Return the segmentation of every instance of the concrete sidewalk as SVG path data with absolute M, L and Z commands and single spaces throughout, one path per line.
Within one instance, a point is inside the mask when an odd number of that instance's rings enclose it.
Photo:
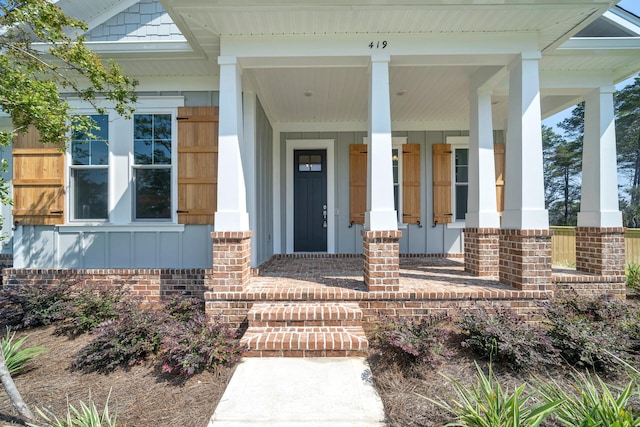
M 373 385 L 370 369 L 363 358 L 244 358 L 237 368 L 207 427 L 283 426 L 380 427 L 385 426 L 383 405 Z

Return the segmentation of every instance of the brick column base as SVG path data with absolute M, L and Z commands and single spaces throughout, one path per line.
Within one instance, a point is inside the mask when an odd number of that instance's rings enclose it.
M 402 235 L 402 231 L 374 231 L 362 230 L 361 234 L 363 238 L 364 260 L 364 281 L 368 291 L 399 291 L 399 240 Z
M 551 289 L 551 232 L 547 230 L 500 230 L 499 255 L 499 276 L 500 282 L 520 290 L 543 291 Z
M 591 274 L 603 276 L 625 276 L 625 240 L 623 227 L 608 227 L 604 228 L 594 227 L 576 227 L 576 270 Z
M 213 267 L 211 276 L 205 279 L 205 284 L 211 291 L 218 292 L 242 292 L 249 283 L 251 276 L 251 231 L 240 231 L 236 232 L 214 232 L 210 234 L 213 240 Z
M 499 274 L 499 237 L 500 229 L 496 228 L 464 228 L 464 249 L 465 271 L 477 276 L 492 276 L 497 277 Z

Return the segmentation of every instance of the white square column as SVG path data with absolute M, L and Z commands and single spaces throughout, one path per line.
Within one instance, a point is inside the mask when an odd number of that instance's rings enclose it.
M 622 215 L 619 209 L 614 108 L 613 93 L 616 89 L 612 86 L 598 88 L 588 93 L 585 97 L 585 107 L 583 153 L 581 200 L 581 208 L 578 214 L 578 227 L 622 227 Z
M 545 208 L 544 191 L 543 159 L 539 75 L 539 52 L 527 52 L 520 55 L 509 65 L 509 103 L 508 124 L 505 163 L 505 204 L 502 219 L 502 228 L 516 230 L 548 230 L 549 226 L 548 212 Z
M 492 112 L 491 101 L 491 89 L 472 89 L 470 95 L 470 120 L 469 143 L 468 210 L 465 220 L 465 228 L 500 228 L 500 219 L 497 210 L 495 179 L 495 167 Z
M 240 148 L 243 136 L 242 89 L 240 68 L 235 57 L 221 57 L 218 60 L 220 67 L 218 162 L 217 203 L 214 228 L 215 232 L 234 231 L 246 231 L 250 230 L 246 202 L 246 190 Z
M 369 97 L 369 128 L 368 151 L 367 188 L 367 210 L 365 214 L 365 229 L 373 231 L 382 230 L 397 230 L 397 214 L 394 204 L 392 160 L 392 144 L 389 81 L 389 55 L 372 55 L 371 59 Z

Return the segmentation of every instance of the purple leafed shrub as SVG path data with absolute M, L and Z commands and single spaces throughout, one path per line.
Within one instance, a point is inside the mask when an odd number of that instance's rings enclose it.
M 465 312 L 457 323 L 461 330 L 464 337 L 462 345 L 472 350 L 479 356 L 486 359 L 502 363 L 513 370 L 523 370 L 544 365 L 555 365 L 559 364 L 558 354 L 545 330 L 538 326 L 527 323 L 520 316 L 509 310 L 499 309 L 493 314 L 482 308 Z
M 449 332 L 441 326 L 448 322 L 448 318 L 440 317 L 426 317 L 417 319 L 402 317 L 381 316 L 375 334 L 375 342 L 381 348 L 390 351 L 397 356 L 403 357 L 410 361 L 419 361 L 426 364 L 435 365 L 441 357 L 446 356 L 445 343 Z
M 205 369 L 211 368 L 216 365 L 233 363 L 239 360 L 245 348 L 240 345 L 235 332 L 217 318 L 210 322 L 208 316 L 202 313 L 194 316 L 187 322 L 171 322 L 166 325 L 162 342 L 161 362 L 163 372 L 177 374 L 183 376 L 190 376 Z

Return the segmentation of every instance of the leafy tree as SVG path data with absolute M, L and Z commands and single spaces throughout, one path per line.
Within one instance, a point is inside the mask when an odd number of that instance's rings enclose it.
M 10 116 L 13 129 L 0 131 L 0 146 L 8 146 L 15 136 L 26 131 L 32 125 L 38 130 L 43 143 L 63 144 L 73 132 L 89 132 L 96 127 L 89 117 L 73 116 L 73 111 L 65 98 L 60 96 L 61 90 L 93 105 L 98 114 L 105 114 L 105 108 L 100 104 L 103 100 L 109 102 L 119 114 L 128 117 L 132 114 L 136 82 L 123 74 L 121 69 L 114 63 L 104 64 L 99 56 L 86 47 L 81 34 L 87 30 L 86 24 L 65 15 L 55 3 L 48 0 L 0 0 L 0 111 Z M 34 418 L 22 400 L 8 371 L 0 351 L 0 379 L 11 400 L 23 419 L 30 421 Z M 7 186 L 0 178 L 0 201 L 7 202 Z
M 572 126 L 574 121 L 579 122 L 580 109 L 576 108 L 570 118 L 565 119 L 559 126 L 569 129 L 566 134 L 575 136 L 571 141 L 554 132 L 552 128 L 543 126 L 542 130 L 543 138 L 544 171 L 545 185 L 545 200 L 550 218 L 550 223 L 554 225 L 577 225 L 577 213 L 579 209 L 580 185 L 580 179 L 582 155 L 582 134 Z
M 640 76 L 636 76 L 634 82 L 616 93 L 615 99 L 616 113 L 616 129 L 618 160 L 620 171 L 629 177 L 629 183 L 625 190 L 629 198 L 622 199 L 621 206 L 626 219 L 626 225 L 632 227 L 638 227 L 640 215 Z

